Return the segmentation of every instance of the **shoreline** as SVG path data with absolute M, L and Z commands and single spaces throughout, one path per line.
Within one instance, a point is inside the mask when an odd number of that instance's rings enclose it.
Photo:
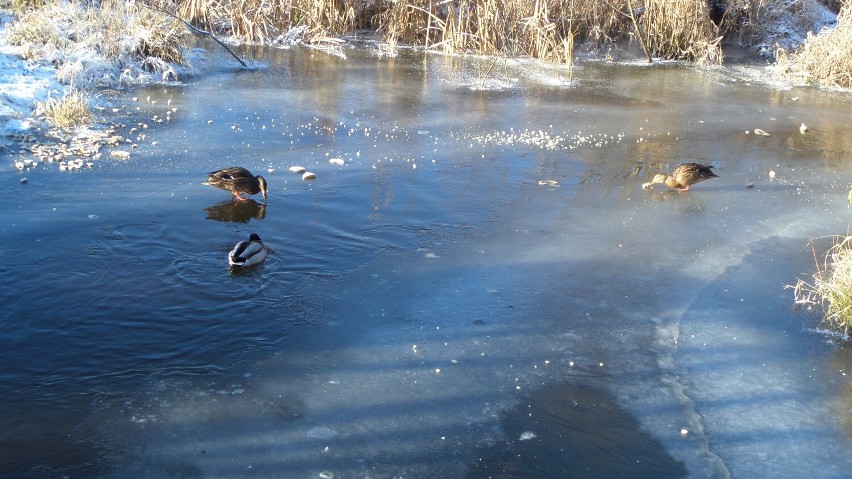
M 33 166 L 33 162 L 52 163 L 52 159 L 74 155 L 69 149 L 73 140 L 89 141 L 83 160 L 100 158 L 100 148 L 109 144 L 114 146 L 120 142 L 132 143 L 130 139 L 122 138 L 117 142 L 114 136 L 117 125 L 113 121 L 116 116 L 130 112 L 112 106 L 108 100 L 89 105 L 98 117 L 92 125 L 62 130 L 55 128 L 45 119 L 39 117 L 36 103 L 62 97 L 71 87 L 60 82 L 57 68 L 45 60 L 28 60 L 24 58 L 27 47 L 10 45 L 6 40 L 7 31 L 17 20 L 7 7 L 0 10 L 0 118 L 0 134 L 4 139 L 0 146 L 0 151 L 19 155 L 11 161 L 20 170 Z M 176 78 L 179 70 L 181 78 L 201 74 L 195 64 L 204 62 L 194 49 L 187 47 L 185 54 L 188 64 L 187 68 L 163 62 L 155 68 L 163 68 L 162 78 L 158 79 L 153 73 L 142 73 L 144 69 L 140 61 L 126 67 L 125 71 L 117 71 L 116 66 L 106 63 L 93 67 L 94 72 L 87 72 L 84 76 L 91 77 L 103 74 L 103 79 L 121 83 L 112 87 L 130 90 L 135 87 L 168 82 L 169 78 Z M 626 45 L 616 42 L 607 49 L 578 45 L 578 62 L 593 61 L 596 54 L 602 60 L 631 65 L 642 58 L 638 44 Z M 791 44 L 803 41 L 805 37 L 783 21 L 770 29 Z M 754 52 L 760 45 L 752 47 L 736 46 L 733 62 L 724 65 L 742 65 L 744 51 Z M 828 26 L 836 17 L 825 6 L 814 18 Z M 79 87 L 87 92 L 95 91 L 105 85 L 95 85 L 90 79 Z M 24 158 L 26 149 L 33 153 L 31 162 Z M 340 41 L 358 48 L 363 47 L 345 39 Z M 335 55 L 334 51 L 320 49 L 324 54 Z M 101 61 L 91 52 L 94 64 Z M 109 130 L 107 135 L 99 135 L 100 130 Z M 268 45 L 267 48 L 282 48 L 281 45 Z M 230 44 L 234 39 L 226 39 Z M 225 47 L 231 55 L 236 55 Z M 379 53 L 383 51 L 380 44 Z

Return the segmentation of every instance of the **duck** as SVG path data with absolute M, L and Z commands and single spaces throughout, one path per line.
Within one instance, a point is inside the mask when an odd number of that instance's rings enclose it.
M 242 193 L 253 195 L 261 193 L 264 200 L 268 198 L 268 193 L 266 180 L 261 176 L 255 176 L 247 169 L 240 167 L 229 167 L 209 173 L 207 181 L 202 184 L 216 187 L 227 191 L 231 191 L 233 197 L 240 201 L 248 199 L 241 196 Z
M 662 173 L 656 174 L 651 181 L 642 185 L 642 188 L 645 189 L 657 183 L 663 183 L 672 188 L 676 188 L 681 192 L 685 192 L 689 190 L 692 185 L 705 180 L 718 177 L 711 169 L 711 166 L 703 165 L 698 163 L 686 162 L 676 166 L 670 175 Z
M 263 262 L 267 255 L 268 251 L 267 247 L 256 233 L 252 233 L 247 241 L 238 242 L 228 256 L 229 266 L 235 266 L 246 267 Z

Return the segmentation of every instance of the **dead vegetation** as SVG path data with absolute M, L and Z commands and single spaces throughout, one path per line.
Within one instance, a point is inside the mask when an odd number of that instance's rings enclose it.
M 641 46 L 649 58 L 680 59 L 706 64 L 719 64 L 722 60 L 721 40 L 726 37 L 749 45 L 764 40 L 771 25 L 807 17 L 814 0 L 532 0 L 141 0 L 132 3 L 109 0 L 96 4 L 81 1 L 61 2 L 54 0 L 10 0 L 19 12 L 35 11 L 56 15 L 57 5 L 74 5 L 74 9 L 97 12 L 103 23 L 93 23 L 88 32 L 109 53 L 119 51 L 126 32 L 145 24 L 145 32 L 133 34 L 140 43 L 134 47 L 134 54 L 179 63 L 183 61 L 181 44 L 187 33 L 176 20 L 156 11 L 168 12 L 196 27 L 246 43 L 267 44 L 299 42 L 318 47 L 339 45 L 342 36 L 364 29 L 377 32 L 386 43 L 385 50 L 394 53 L 399 44 L 419 45 L 433 51 L 451 54 L 466 53 L 501 56 L 525 56 L 571 66 L 578 44 L 608 46 L 625 39 Z M 28 19 L 29 27 L 16 29 L 18 37 L 34 45 L 41 39 L 58 47 L 68 40 L 47 26 Z M 90 38 L 80 30 L 75 38 Z M 787 61 L 791 56 L 781 52 Z
M 792 53 L 780 48 L 776 54 L 776 66 L 780 76 L 787 79 L 800 81 L 826 87 L 839 87 L 848 88 L 852 87 L 852 3 L 845 3 L 841 9 L 837 19 L 837 25 L 833 28 L 822 31 L 815 35 L 810 33 L 803 45 Z
M 67 88 L 61 97 L 55 98 L 50 96 L 44 101 L 35 101 L 35 116 L 44 118 L 51 124 L 60 128 L 66 129 L 89 124 L 93 121 L 93 116 L 89 106 L 89 98 L 87 94 L 82 91 L 75 88 Z
M 794 295 L 797 304 L 814 305 L 820 306 L 824 314 L 823 321 L 831 327 L 842 331 L 848 335 L 852 329 L 852 236 L 839 236 L 834 239 L 834 244 L 825 254 L 821 265 L 815 252 L 816 271 L 813 275 L 813 280 L 809 282 L 800 279 L 794 287 Z
M 134 83 L 142 73 L 157 74 L 166 77 L 173 75 L 172 65 L 184 64 L 187 33 L 185 26 L 174 18 L 133 3 L 116 0 L 104 0 L 96 6 L 83 2 L 50 1 L 43 3 L 33 1 L 21 3 L 18 19 L 7 28 L 6 41 L 12 45 L 24 46 L 25 56 L 51 61 L 57 68 L 57 77 L 61 82 L 72 85 L 116 86 L 122 83 Z

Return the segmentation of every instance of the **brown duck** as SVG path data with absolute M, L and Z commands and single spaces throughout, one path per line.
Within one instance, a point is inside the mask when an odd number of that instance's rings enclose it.
M 689 162 L 691 163 L 683 163 L 676 166 L 670 175 L 661 173 L 655 175 L 651 181 L 642 185 L 642 188 L 645 189 L 656 183 L 664 183 L 671 188 L 675 188 L 682 192 L 688 191 L 693 184 L 712 178 L 719 176 L 712 172 L 710 166 Z
M 253 195 L 261 192 L 263 198 L 267 200 L 267 184 L 265 180 L 262 176 L 256 176 L 246 169 L 241 167 L 229 167 L 209 173 L 208 180 L 202 184 L 216 187 L 231 192 L 233 197 L 236 197 L 238 201 L 248 199 L 241 196 L 242 193 Z

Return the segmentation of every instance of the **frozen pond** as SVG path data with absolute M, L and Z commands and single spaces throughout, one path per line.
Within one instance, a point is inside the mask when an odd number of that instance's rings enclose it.
M 817 331 L 818 318 L 794 311 L 790 284 L 814 271 L 811 239 L 819 252 L 849 226 L 852 96 L 812 89 L 783 90 L 749 78 L 744 68 L 702 71 L 676 64 L 637 65 L 581 63 L 569 85 L 556 72 L 528 63 L 464 61 L 405 52 L 395 59 L 377 57 L 368 49 L 351 51 L 347 60 L 298 49 L 257 53 L 266 68 L 209 75 L 182 85 L 150 87 L 114 101 L 129 114 L 125 134 L 136 142 L 129 160 L 103 158 L 90 170 L 59 172 L 55 165 L 17 173 L 10 152 L 2 164 L 2 309 L 0 324 L 0 478 L 369 478 L 694 477 L 841 478 L 852 468 L 852 357 L 849 344 Z M 238 164 L 267 177 L 269 204 L 228 202 L 228 193 L 202 185 L 208 171 Z M 719 177 L 682 192 L 640 188 L 654 174 L 686 159 L 711 164 Z M 264 265 L 242 272 L 229 272 L 225 255 L 254 231 L 273 249 Z M 297 164 L 318 175 L 307 182 L 287 169 Z

